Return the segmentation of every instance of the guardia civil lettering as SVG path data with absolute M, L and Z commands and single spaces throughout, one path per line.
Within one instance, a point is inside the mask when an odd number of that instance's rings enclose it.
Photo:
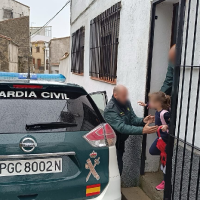
M 34 91 L 0 91 L 0 98 L 38 98 L 38 93 L 37 93 Z M 67 94 L 65 93 L 48 92 L 47 92 L 43 92 L 39 93 L 39 95 L 40 98 L 49 99 L 68 99 Z

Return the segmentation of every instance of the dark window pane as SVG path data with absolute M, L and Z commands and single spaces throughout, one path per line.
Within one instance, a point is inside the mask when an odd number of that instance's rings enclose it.
M 49 123 L 52 122 L 59 122 L 76 123 L 77 125 L 76 127 L 72 127 L 60 129 L 40 131 L 38 132 L 49 132 L 68 131 L 73 132 L 82 130 L 87 131 L 91 130 L 100 124 L 99 118 L 90 103 L 86 95 L 79 97 L 75 99 L 61 100 L 55 100 L 33 99 L 28 100 L 24 99 L 0 99 L 0 133 L 18 133 L 16 132 L 25 133 L 27 132 L 25 128 L 27 124 Z
M 13 14 L 12 10 L 7 9 L 3 9 L 4 13 L 3 17 L 7 19 L 12 19 L 13 18 Z
M 84 71 L 84 47 L 85 31 L 84 27 L 79 28 L 76 32 L 72 34 L 72 40 L 71 57 L 71 71 L 75 73 L 82 74 Z

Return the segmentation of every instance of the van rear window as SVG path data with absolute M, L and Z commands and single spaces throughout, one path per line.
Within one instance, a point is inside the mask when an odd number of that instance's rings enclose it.
M 40 132 L 52 132 L 65 131 L 69 132 L 84 131 L 90 131 L 101 123 L 95 111 L 89 101 L 86 95 L 73 94 L 68 95 L 67 93 L 60 92 L 51 92 L 47 91 L 43 92 L 32 91 L 21 91 L 0 91 L 0 133 L 17 133 Z

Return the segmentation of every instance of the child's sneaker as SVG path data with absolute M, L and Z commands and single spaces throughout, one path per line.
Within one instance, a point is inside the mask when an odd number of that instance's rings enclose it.
M 164 190 L 165 186 L 165 181 L 162 181 L 157 187 L 156 185 L 156 189 L 159 191 L 160 191 Z

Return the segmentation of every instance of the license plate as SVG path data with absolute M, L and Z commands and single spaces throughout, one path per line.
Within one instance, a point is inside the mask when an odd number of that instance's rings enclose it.
M 24 160 L 6 161 L 0 161 L 0 176 L 6 176 L 25 175 L 37 174 L 56 173 L 61 173 L 62 171 L 62 158 L 50 158 L 48 159 L 40 159 Z

